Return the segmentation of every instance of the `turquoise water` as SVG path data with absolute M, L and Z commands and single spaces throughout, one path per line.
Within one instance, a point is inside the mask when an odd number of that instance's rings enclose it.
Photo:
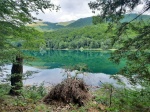
M 118 65 L 114 63 L 109 60 L 111 51 L 87 51 L 69 50 L 48 50 L 44 51 L 24 51 L 24 53 L 30 56 L 33 56 L 37 58 L 34 61 L 30 62 L 27 63 L 30 64 L 33 66 L 35 66 L 41 68 L 49 68 L 47 69 L 61 68 L 73 66 L 78 65 L 86 65 L 88 68 L 89 69 L 85 72 L 97 73 L 114 74 L 118 73 L 120 69 L 124 67 L 125 65 L 125 61 L 120 61 L 122 62 Z

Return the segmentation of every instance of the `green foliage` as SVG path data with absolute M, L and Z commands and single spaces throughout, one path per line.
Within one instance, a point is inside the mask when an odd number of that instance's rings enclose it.
M 67 26 L 67 27 L 71 28 L 69 27 L 73 28 L 76 28 L 88 26 L 93 24 L 92 21 L 92 17 L 86 17 L 88 18 L 83 18 L 79 19 L 76 21 L 72 23 Z
M 150 44 L 150 31 L 148 23 L 143 24 L 139 24 L 141 23 L 135 25 L 131 23 L 131 24 L 125 26 L 133 25 L 132 26 L 133 30 L 138 33 L 137 34 L 137 35 L 132 38 L 127 39 L 129 40 L 119 41 L 121 42 L 123 46 L 121 47 L 116 51 L 112 55 L 112 60 L 116 61 L 114 62 L 119 62 L 120 58 L 125 58 L 129 61 L 127 61 L 127 66 L 122 70 L 122 74 L 123 74 L 129 78 L 130 78 L 132 82 L 134 82 L 144 80 L 149 80 L 150 78 L 149 76 L 150 72 L 149 66 L 150 62 L 149 60 L 150 56 L 149 52 L 148 51 L 150 47 L 149 42 Z M 132 76 L 136 74 L 138 75 L 135 77 Z M 129 52 L 127 52 L 131 50 L 133 51 Z M 125 31 L 124 31 L 124 32 L 128 33 Z M 137 26 L 138 25 L 140 26 Z
M 149 51 L 150 47 L 150 22 L 148 16 L 145 16 L 146 20 L 144 22 L 142 19 L 144 13 L 150 10 L 150 8 L 149 1 L 145 1 L 140 0 L 134 1 L 130 1 L 110 0 L 112 1 L 106 0 L 99 0 L 101 1 L 91 2 L 89 4 L 90 8 L 95 11 L 100 11 L 101 8 L 101 13 L 100 17 L 104 20 L 109 20 L 109 24 L 108 31 L 110 31 L 115 28 L 115 30 L 114 35 L 110 36 L 112 45 L 117 46 L 118 50 L 117 50 L 113 53 L 111 59 L 118 64 L 122 57 L 127 59 L 127 66 L 120 73 L 128 77 L 133 82 L 142 82 L 143 80 L 150 81 L 150 55 L 148 51 Z M 123 19 L 125 13 L 127 13 L 127 7 L 132 10 L 134 10 L 135 9 L 137 5 L 141 4 L 144 2 L 144 7 L 138 15 L 133 14 L 131 18 L 127 18 L 130 19 L 124 23 L 125 18 L 122 22 L 119 20 Z M 135 35 L 130 32 L 135 32 Z M 117 45 L 120 44 L 119 46 Z
M 43 84 L 42 82 L 42 84 L 38 86 L 36 85 L 26 86 L 22 89 L 22 93 L 24 94 L 21 95 L 16 97 L 10 96 L 8 96 L 9 89 L 11 88 L 9 84 L 1 84 L 0 87 L 0 96 L 1 94 L 0 103 L 0 111 L 3 112 L 17 112 L 22 111 L 22 112 L 26 111 L 37 112 L 42 111 L 47 112 L 51 111 L 51 107 L 49 107 L 45 105 L 41 102 L 39 101 L 45 96 L 46 92 L 46 89 Z
M 128 29 L 127 27 L 126 31 L 128 34 L 128 36 L 126 36 L 126 33 L 122 34 L 122 35 L 118 41 L 115 41 L 115 39 L 114 37 L 118 34 L 115 33 L 118 31 L 118 28 L 114 27 L 111 30 L 107 31 L 108 27 L 109 29 L 109 24 L 107 23 L 100 23 L 102 24 L 93 25 L 81 28 L 76 29 L 63 29 L 51 32 L 45 32 L 44 34 L 46 41 L 47 44 L 46 44 L 48 48 L 55 49 L 81 49 L 79 48 L 86 49 L 93 49 L 98 48 L 106 50 L 107 49 L 119 49 L 122 45 L 123 47 L 122 41 L 126 41 L 129 39 L 134 38 L 137 34 L 137 30 L 136 32 L 133 28 L 133 26 L 128 26 Z M 113 40 L 114 41 L 116 42 L 112 47 Z M 138 24 L 138 22 L 135 22 L 135 24 Z M 115 24 L 112 25 L 116 26 Z M 118 25 L 117 27 L 119 27 Z
M 66 110 L 66 112 L 101 112 L 100 109 L 99 109 L 97 104 L 92 101 L 88 101 L 88 103 L 87 101 L 85 105 L 80 107 L 77 105 L 69 104 L 70 108 L 71 109 Z
M 71 49 L 90 48 L 100 48 L 102 43 L 101 41 L 103 40 L 104 45 L 108 45 L 110 41 L 107 41 L 110 39 L 104 40 L 108 37 L 106 36 L 113 34 L 113 32 L 109 33 L 106 34 L 105 31 L 106 30 L 108 25 L 104 23 L 103 24 L 90 26 L 85 27 L 76 29 L 64 29 L 51 32 L 44 32 L 47 45 L 48 48 L 57 49 L 64 49 L 68 48 Z M 111 48 L 109 47 L 108 47 L 106 48 Z
M 90 1 L 89 6 L 93 12 L 100 12 L 100 17 L 105 20 L 110 22 L 119 23 L 120 21 L 123 17 L 123 15 L 129 12 L 129 10 L 131 11 L 135 9 L 137 5 L 141 4 L 145 4 L 145 8 L 144 6 L 143 9 L 142 8 L 141 13 L 148 11 L 150 7 L 149 5 L 149 1 L 145 1 L 141 0 L 132 1 L 128 0 L 130 1 L 122 0 L 123 1 L 117 0 L 110 0 L 112 1 L 106 0 L 99 0 L 95 1 L 91 2 Z
M 36 18 L 31 15 L 31 12 L 36 12 L 37 14 L 40 10 L 43 11 L 43 9 L 57 9 L 58 7 L 53 4 L 49 1 L 45 0 L 44 2 L 43 0 L 35 1 L 34 0 L 26 1 L 21 0 L 17 1 L 9 0 L 11 1 L 5 0 L 1 0 L 0 3 L 0 16 L 1 14 L 0 23 L 0 55 L 1 55 L 0 59 L 0 63 L 2 64 L 7 62 L 10 63 L 18 53 L 19 55 L 22 47 L 23 49 L 32 48 L 32 47 L 37 48 L 43 44 L 44 42 L 41 37 L 42 37 L 40 33 L 32 28 L 24 26 L 28 23 L 34 22 L 32 21 L 38 19 Z M 17 48 L 21 46 L 21 49 L 20 47 L 19 49 Z
M 37 0 L 39 1 L 31 0 L 26 0 L 28 1 L 20 0 L 1 0 L 0 3 L 0 17 L 1 15 L 0 22 L 0 56 L 1 54 L 0 61 L 0 65 L 13 62 L 13 66 L 15 62 L 19 63 L 14 65 L 18 66 L 22 66 L 23 63 L 20 63 L 19 60 L 17 61 L 16 62 L 18 55 L 23 62 L 23 58 L 22 49 L 39 48 L 43 48 L 44 44 L 44 39 L 43 41 L 41 33 L 30 27 L 25 26 L 25 25 L 34 21 L 38 19 L 31 15 L 32 11 L 33 12 L 37 14 L 41 11 L 43 12 L 44 9 L 56 10 L 59 8 L 50 2 L 52 1 L 46 0 Z M 21 75 L 14 78 L 11 77 L 11 83 L 12 87 L 10 91 L 10 94 L 14 94 L 13 91 L 20 91 L 22 85 L 17 86 L 17 82 L 18 83 L 22 81 L 22 77 Z M 16 69 L 12 67 L 12 74 L 18 73 L 19 68 L 17 69 Z M 23 70 L 21 70 L 20 69 L 19 74 L 22 74 Z M 1 69 L 1 65 L 0 67 Z
M 125 14 L 124 17 L 120 22 L 123 22 L 121 23 L 125 22 L 129 22 L 133 20 L 135 18 L 136 18 L 135 20 L 136 22 L 145 21 L 149 21 L 150 20 L 150 16 L 148 15 L 141 15 L 141 16 L 137 18 L 135 17 L 139 16 L 137 15 L 139 14 L 133 13 L 129 14 Z
M 4 22 L 15 26 L 21 25 L 25 25 L 27 23 L 32 22 L 34 22 L 32 21 L 37 19 L 31 15 L 31 12 L 36 12 L 38 15 L 39 11 L 43 11 L 45 9 L 50 9 L 50 10 L 54 9 L 58 9 L 58 7 L 57 7 L 49 1 L 47 0 L 43 1 L 43 0 L 34 1 L 34 0 L 25 1 L 21 0 L 17 1 L 14 1 L 10 0 L 12 1 L 1 0 L 0 3 L 0 8 L 1 6 L 0 13 L 1 17 L 0 21 L 4 23 Z
M 62 25 L 58 23 L 44 22 L 42 23 L 45 25 L 41 25 L 37 26 L 44 30 L 56 30 L 64 28 L 78 28 L 87 26 L 92 25 L 92 17 L 88 17 L 86 18 L 82 18 L 72 22 L 68 22 L 70 23 L 67 25 L 64 26 L 62 23 Z M 65 22 L 63 23 L 65 24 Z M 67 24 L 67 21 L 66 23 Z
M 4 96 L 4 95 L 8 94 L 9 89 L 10 91 L 10 86 L 7 84 L 1 84 L 0 82 L 0 95 L 2 99 Z
M 46 22 L 42 22 L 47 25 L 43 26 L 38 26 L 42 29 L 49 30 L 54 30 L 62 28 L 64 28 L 64 26 L 60 25 L 59 25 L 56 23 Z
M 121 74 L 129 78 L 131 82 L 135 83 L 142 84 L 143 87 L 139 89 L 121 88 L 115 88 L 110 85 L 105 87 L 101 89 L 100 93 L 98 93 L 97 100 L 98 101 L 107 105 L 110 107 L 106 109 L 109 111 L 113 111 L 118 112 L 122 111 L 133 112 L 133 111 L 140 112 L 145 112 L 149 111 L 150 107 L 149 108 L 150 102 L 149 92 L 150 70 L 150 56 L 149 52 L 150 46 L 150 26 L 149 21 L 150 23 L 148 16 L 145 16 L 146 20 L 147 21 L 143 21 L 142 19 L 144 13 L 150 10 L 150 8 L 149 1 L 145 1 L 139 0 L 135 1 L 113 0 L 98 0 L 100 1 L 90 2 L 89 4 L 90 8 L 95 12 L 96 11 L 100 12 L 100 13 L 99 17 L 104 21 L 98 21 L 97 19 L 97 23 L 105 21 L 108 21 L 109 25 L 108 28 L 108 32 L 115 28 L 114 35 L 110 36 L 112 45 L 118 48 L 114 53 L 113 51 L 111 58 L 114 62 L 119 63 L 122 58 L 128 59 L 127 60 L 125 68 L 121 71 Z M 144 7 L 138 15 L 133 14 L 133 15 L 127 18 L 127 20 L 122 18 L 129 15 L 125 15 L 128 11 L 129 8 L 131 11 L 135 9 L 137 5 L 142 4 L 144 1 Z
M 64 22 L 57 23 L 45 22 L 37 22 L 33 24 L 34 23 L 30 24 L 27 25 L 35 28 L 39 30 L 44 32 L 47 31 L 51 31 L 49 32 L 61 29 L 72 28 L 79 28 L 89 26 L 91 25 L 95 25 L 101 22 L 102 20 L 102 17 L 100 20 L 99 16 L 92 16 L 94 17 L 89 17 L 83 18 L 76 20 Z M 128 22 L 138 15 L 139 14 L 130 13 L 132 14 L 125 14 L 121 20 L 119 21 L 122 22 Z M 143 20 L 141 21 L 146 21 L 150 19 L 150 16 L 148 15 L 143 15 L 136 19 L 137 22 Z M 110 20 L 106 20 L 104 21 L 102 22 L 107 22 Z
M 149 104 L 150 106 L 150 96 L 149 98 L 150 92 L 149 83 L 144 83 L 148 85 L 143 88 L 138 89 L 136 88 L 132 89 L 124 87 L 118 88 L 111 86 L 113 85 L 104 84 L 102 88 L 95 93 L 96 97 L 95 100 L 99 103 L 107 106 L 108 107 L 107 110 L 109 111 L 118 112 L 122 111 L 133 112 L 133 111 L 140 112 L 146 112 L 150 109 Z M 112 92 L 111 90 L 112 88 Z
M 39 85 L 26 86 L 25 89 L 22 90 L 22 95 L 26 98 L 32 100 L 34 102 L 35 102 L 43 98 L 46 94 L 46 90 L 44 86 L 44 83 L 42 83 L 38 86 Z
M 94 25 L 98 24 L 102 21 L 100 17 L 98 16 L 93 16 L 93 21 L 92 21 Z
M 30 24 L 27 26 L 30 26 L 40 30 L 41 31 L 52 31 L 62 29 L 64 29 L 69 28 L 67 29 L 72 28 L 78 28 L 88 26 L 93 24 L 92 21 L 92 17 L 86 17 L 88 18 L 84 18 L 76 20 L 65 22 L 55 23 L 47 22 L 43 22 L 43 24 L 39 24 L 42 22 L 38 22 L 35 24 Z

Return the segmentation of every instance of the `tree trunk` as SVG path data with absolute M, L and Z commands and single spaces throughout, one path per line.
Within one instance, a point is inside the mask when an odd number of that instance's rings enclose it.
M 22 79 L 23 69 L 23 58 L 19 56 L 16 56 L 16 59 L 13 63 L 11 71 L 11 89 L 9 93 L 11 94 L 9 95 L 20 95 L 21 94 L 21 90 L 23 85 Z

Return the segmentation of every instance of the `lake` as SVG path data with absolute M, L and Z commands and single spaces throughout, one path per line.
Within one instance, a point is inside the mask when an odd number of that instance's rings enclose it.
M 88 69 L 83 73 L 79 73 L 78 76 L 79 78 L 83 78 L 87 85 L 94 86 L 99 86 L 101 85 L 100 81 L 108 83 L 116 84 L 116 82 L 114 79 L 110 78 L 111 75 L 116 74 L 120 71 L 119 70 L 125 66 L 125 62 L 123 59 L 119 65 L 118 65 L 114 63 L 109 60 L 111 51 L 87 51 L 67 50 L 47 50 L 45 51 L 24 51 L 25 55 L 36 57 L 33 61 L 24 61 L 24 67 L 23 72 L 25 73 L 28 71 L 36 71 L 36 73 L 35 73 L 26 80 L 24 80 L 24 85 L 42 84 L 40 83 L 44 82 L 45 85 L 54 85 L 59 83 L 64 79 L 67 77 L 66 74 L 66 68 L 77 65 L 86 65 Z M 11 65 L 7 65 L 6 67 L 8 72 L 9 74 L 11 70 Z M 75 76 L 76 72 L 77 71 L 70 71 L 70 75 Z M 121 79 L 126 80 L 123 82 L 129 82 L 125 79 L 123 78 Z
M 25 51 L 25 54 L 29 55 L 27 56 L 32 56 L 36 57 L 36 60 L 32 61 L 34 62 L 27 63 L 30 64 L 39 68 L 45 68 L 49 69 L 58 68 L 64 68 L 73 66 L 78 65 L 86 65 L 88 69 L 87 72 L 94 73 L 99 73 L 112 74 L 116 74 L 119 70 L 125 66 L 125 61 L 123 61 L 118 65 L 114 63 L 109 60 L 111 51 L 88 51 L 70 50 L 48 50 L 44 51 Z
M 43 82 L 45 83 L 45 85 L 57 84 L 61 82 L 62 80 L 66 78 L 66 69 L 64 68 L 68 68 L 72 66 L 79 65 L 86 65 L 88 69 L 84 72 L 84 76 L 81 72 L 78 76 L 79 78 L 83 78 L 87 85 L 97 86 L 101 85 L 100 81 L 104 82 L 102 83 L 108 82 L 106 83 L 111 83 L 116 84 L 116 82 L 115 80 L 110 78 L 111 75 L 116 74 L 117 74 L 119 70 L 125 66 L 125 62 L 124 60 L 118 65 L 114 63 L 109 60 L 111 51 L 92 51 L 94 50 L 89 51 L 69 50 L 46 50 L 44 51 L 24 51 L 24 52 L 26 55 L 36 57 L 35 60 L 31 61 L 24 61 L 25 65 L 24 66 L 24 73 L 28 71 L 35 71 L 38 73 L 35 73 L 28 79 L 24 81 L 24 84 L 27 85 L 35 84 L 39 84 Z M 76 71 L 71 71 L 70 73 L 72 76 L 76 74 Z M 11 65 L 9 65 L 8 67 L 7 65 L 8 71 L 10 71 L 11 67 Z

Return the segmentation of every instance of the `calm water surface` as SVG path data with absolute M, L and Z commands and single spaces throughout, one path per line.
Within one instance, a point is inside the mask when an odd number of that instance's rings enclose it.
M 25 85 L 32 84 L 39 84 L 43 82 L 47 85 L 56 84 L 60 83 L 62 80 L 66 78 L 66 73 L 64 67 L 68 67 L 77 65 L 81 64 L 87 65 L 88 69 L 84 74 L 79 74 L 78 77 L 83 78 L 87 85 L 97 86 L 101 85 L 100 81 L 105 82 L 116 84 L 116 81 L 112 79 L 110 79 L 110 75 L 115 74 L 124 66 L 125 66 L 125 61 L 122 61 L 119 65 L 112 63 L 109 59 L 110 55 L 110 51 L 85 51 L 65 50 L 49 50 L 47 51 L 25 51 L 24 53 L 28 55 L 29 56 L 33 56 L 37 58 L 33 61 L 29 62 L 30 61 L 26 61 L 24 62 L 29 64 L 27 65 L 28 66 L 24 65 L 24 73 L 28 71 L 34 71 L 38 72 L 34 74 L 26 80 L 24 82 Z M 9 73 L 11 70 L 11 65 L 9 65 L 7 66 Z M 75 71 L 73 71 L 72 70 L 71 75 L 75 75 Z M 32 67 L 28 65 L 31 64 L 33 66 Z
M 27 51 L 25 52 L 27 55 L 36 57 L 36 60 L 30 63 L 32 65 L 38 67 L 42 67 L 50 69 L 57 68 L 61 68 L 83 64 L 87 66 L 88 68 L 87 72 L 94 73 L 100 73 L 111 74 L 115 74 L 125 65 L 125 61 L 123 61 L 118 65 L 114 63 L 109 60 L 111 51 L 86 51 L 68 50 L 48 50 L 46 51 Z

